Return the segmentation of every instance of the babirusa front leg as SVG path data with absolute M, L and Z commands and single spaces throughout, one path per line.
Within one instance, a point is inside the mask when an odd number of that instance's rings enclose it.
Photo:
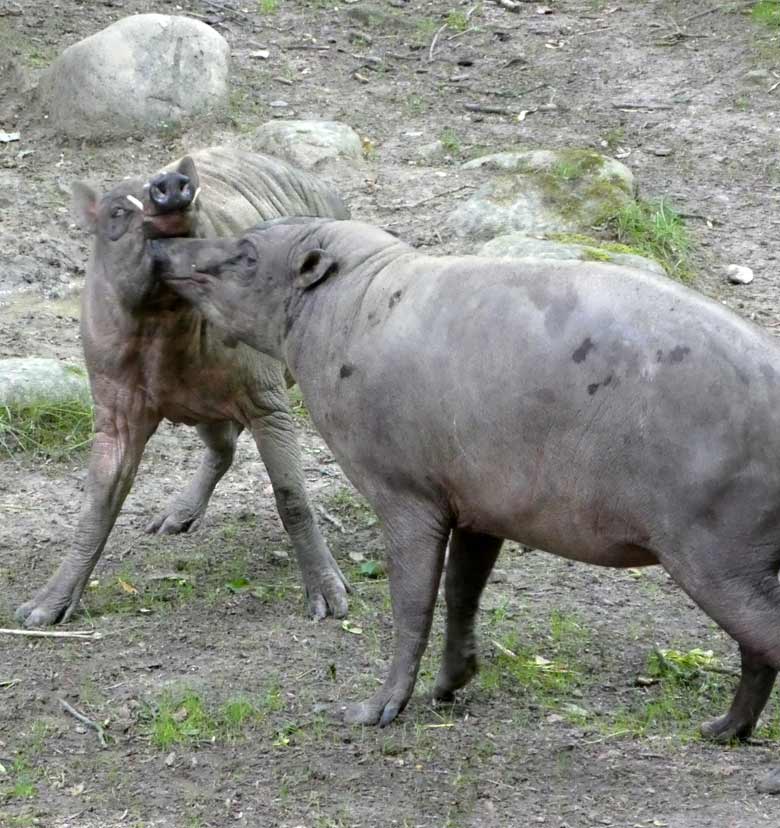
M 392 516 L 383 514 L 394 628 L 394 644 L 393 657 L 388 676 L 377 693 L 365 701 L 347 706 L 343 709 L 344 720 L 350 723 L 388 725 L 404 709 L 412 694 L 423 653 L 427 645 L 444 558 L 448 528 L 433 508 L 427 508 L 420 503 L 393 511 Z
M 337 617 L 346 616 L 348 608 L 347 595 L 348 585 L 329 549 L 317 523 L 305 490 L 301 457 L 292 415 L 280 399 L 279 407 L 253 420 L 251 425 L 254 438 L 271 480 L 280 517 L 294 547 L 303 580 L 309 612 L 314 618 L 322 619 L 329 613 Z
M 76 609 L 88 579 L 104 548 L 106 541 L 134 479 L 146 442 L 158 424 L 158 420 L 147 419 L 132 424 L 104 418 L 92 443 L 84 500 L 71 548 L 55 573 L 33 598 L 17 609 L 16 618 L 29 627 L 39 627 L 67 621 Z

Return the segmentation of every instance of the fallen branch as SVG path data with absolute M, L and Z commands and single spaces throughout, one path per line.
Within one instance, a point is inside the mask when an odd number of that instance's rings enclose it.
M 671 104 L 649 103 L 629 103 L 613 102 L 612 104 L 613 108 L 627 110 L 640 110 L 644 109 L 649 110 L 670 110 L 674 108 Z
M 17 629 L 0 628 L 0 634 L 30 637 L 65 638 L 89 640 L 97 640 L 102 638 L 102 634 L 96 630 L 70 631 L 27 630 Z
M 230 13 L 246 21 L 250 21 L 251 19 L 247 14 L 236 8 L 224 2 L 217 2 L 217 0 L 202 0 L 205 4 L 223 13 Z
M 396 205 L 377 205 L 380 209 L 389 210 L 402 210 L 413 209 L 443 196 L 459 192 L 465 189 L 469 189 L 472 185 L 468 184 L 464 184 L 455 188 L 436 193 L 412 203 L 404 203 Z
M 491 643 L 495 646 L 498 651 L 506 656 L 513 658 L 517 658 L 517 654 L 512 651 L 501 644 L 495 640 L 491 640 Z
M 696 13 L 688 17 L 683 19 L 679 25 L 685 25 L 695 20 L 724 9 L 732 7 L 732 3 L 725 3 Z M 753 5 L 752 1 L 742 4 L 748 6 Z
M 432 62 L 436 45 L 439 37 L 443 31 L 447 28 L 448 24 L 446 22 L 437 30 L 433 37 L 429 50 L 428 62 Z
M 464 108 L 469 111 L 489 114 L 508 115 L 514 114 L 507 108 L 498 106 L 473 103 L 465 103 Z
M 98 739 L 102 747 L 107 747 L 107 743 L 104 729 L 100 724 L 93 721 L 83 714 L 78 711 L 62 698 L 57 698 L 65 711 L 87 727 L 93 730 L 97 733 Z

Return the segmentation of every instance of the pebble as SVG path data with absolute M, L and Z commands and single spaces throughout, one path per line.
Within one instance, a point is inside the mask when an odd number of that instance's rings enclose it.
M 273 108 L 285 108 L 289 106 L 289 103 L 283 100 L 276 100 L 270 102 L 269 106 Z
M 754 278 L 754 274 L 751 268 L 741 265 L 732 264 L 728 266 L 726 270 L 729 281 L 733 284 L 750 284 Z
M 747 81 L 760 84 L 771 79 L 770 73 L 768 69 L 763 68 L 759 68 L 748 71 L 743 77 Z

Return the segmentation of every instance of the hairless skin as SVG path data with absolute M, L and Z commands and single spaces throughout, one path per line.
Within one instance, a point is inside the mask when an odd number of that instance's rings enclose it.
M 433 695 L 448 700 L 477 670 L 474 622 L 481 592 L 506 537 L 571 559 L 605 566 L 630 567 L 658 564 L 740 645 L 742 676 L 730 710 L 701 727 L 705 737 L 724 742 L 750 735 L 770 694 L 780 663 L 780 342 L 719 304 L 667 279 L 607 264 L 423 256 L 380 230 L 357 222 L 322 221 L 304 225 L 262 226 L 233 241 L 164 240 L 152 245 L 164 280 L 231 336 L 286 363 L 299 384 L 314 422 L 350 479 L 376 508 L 385 534 L 395 634 L 392 664 L 384 684 L 370 699 L 344 708 L 347 722 L 387 725 L 409 702 L 427 639 L 448 542 L 446 644 Z M 762 790 L 780 793 L 780 771 L 762 782 Z
M 281 363 L 233 341 L 209 324 L 200 312 L 159 281 L 153 273 L 148 236 L 172 235 L 213 236 L 234 233 L 251 223 L 283 214 L 345 216 L 349 214 L 339 197 L 319 181 L 273 158 L 217 147 L 183 159 L 153 178 L 149 186 L 142 180 L 125 181 L 102 197 L 81 183 L 74 188 L 74 210 L 79 220 L 95 237 L 82 298 L 81 333 L 95 406 L 95 429 L 83 504 L 72 544 L 56 572 L 32 599 L 17 609 L 17 618 L 31 628 L 68 620 L 75 609 L 133 481 L 146 443 L 163 418 L 195 426 L 207 448 L 194 479 L 148 525 L 147 532 L 169 534 L 188 531 L 199 521 L 218 482 L 231 465 L 236 441 L 243 428 L 252 433 L 271 480 L 279 513 L 294 546 L 304 582 L 308 610 L 314 617 L 343 616 L 347 609 L 346 583 L 319 529 L 305 491 L 300 455 Z

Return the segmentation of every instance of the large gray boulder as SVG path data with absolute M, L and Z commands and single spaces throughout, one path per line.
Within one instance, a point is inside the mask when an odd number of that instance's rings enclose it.
M 135 134 L 174 128 L 186 121 L 226 109 L 228 93 L 229 47 L 225 39 L 212 28 L 197 20 L 181 16 L 143 14 L 124 18 L 66 49 L 44 74 L 39 85 L 39 96 L 54 129 L 68 136 L 94 138 Z
M 656 274 L 665 275 L 665 269 L 656 261 L 628 250 L 625 246 L 601 241 L 596 239 L 585 239 L 574 241 L 566 240 L 562 241 L 554 240 L 530 238 L 520 233 L 513 233 L 500 236 L 484 244 L 479 250 L 477 255 L 501 258 L 533 258 L 588 261 L 599 261 L 648 271 Z
M 275 120 L 262 125 L 256 130 L 251 141 L 251 148 L 283 159 L 302 169 L 310 170 L 320 166 L 329 161 L 347 161 L 354 164 L 361 161 L 363 156 L 361 140 L 357 133 L 347 125 L 339 122 L 311 120 Z
M 474 176 L 484 180 L 475 193 L 451 212 L 447 219 L 448 226 L 459 237 L 475 240 L 487 240 L 504 233 L 519 232 L 527 236 L 538 236 L 554 232 L 587 233 L 621 207 L 633 200 L 635 187 L 632 172 L 620 162 L 588 149 L 565 149 L 497 153 L 475 159 L 463 165 L 463 169 L 473 171 Z
M 91 401 L 90 390 L 86 372 L 83 367 L 45 358 L 9 358 L 0 360 L 0 408 L 16 409 L 31 406 L 77 402 L 89 405 Z

